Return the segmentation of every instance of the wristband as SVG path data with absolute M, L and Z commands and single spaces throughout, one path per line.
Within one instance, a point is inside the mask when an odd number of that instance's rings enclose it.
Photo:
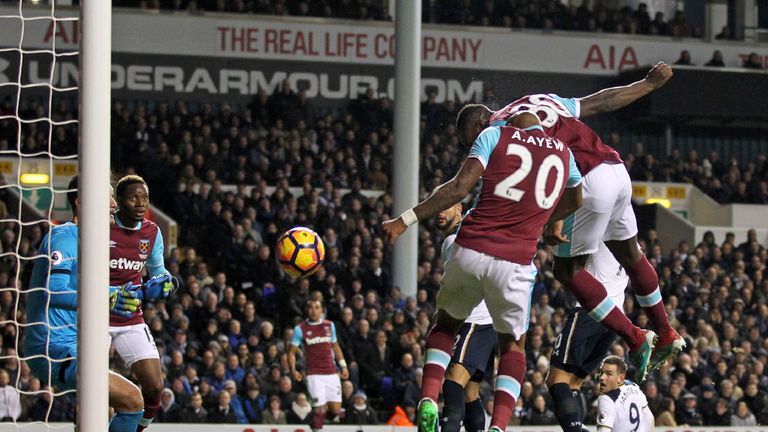
M 411 208 L 402 213 L 400 217 L 401 217 L 406 227 L 410 226 L 418 222 L 418 219 L 413 209 Z
M 347 364 L 345 360 L 343 359 L 342 359 L 338 361 L 339 366 L 343 369 L 343 368 L 347 368 Z

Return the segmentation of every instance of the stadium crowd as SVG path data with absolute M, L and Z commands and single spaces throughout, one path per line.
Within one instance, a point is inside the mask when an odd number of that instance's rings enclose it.
M 640 181 L 673 182 L 681 182 L 694 184 L 720 204 L 737 203 L 768 204 L 768 165 L 765 154 L 755 155 L 754 159 L 741 166 L 736 159 L 726 160 L 717 152 L 711 152 L 705 157 L 701 157 L 696 150 L 689 151 L 687 155 L 682 155 L 678 149 L 674 149 L 660 161 L 652 154 L 644 152 L 642 146 L 637 146 L 637 150 L 623 155 L 628 170 L 632 179 Z
M 590 8 L 585 1 L 579 6 L 567 6 L 557 0 L 428 0 L 423 2 L 422 17 L 423 22 L 500 27 L 506 27 L 514 30 L 531 29 L 635 34 L 702 38 L 702 27 L 689 25 L 683 11 L 678 11 L 671 17 L 665 17 L 663 12 L 657 12 L 651 17 L 646 3 L 639 3 L 637 9 L 627 6 L 616 8 L 607 8 L 600 3 Z M 279 0 L 275 1 L 259 0 L 116 0 L 113 5 L 120 7 L 134 7 L 153 10 L 186 11 L 191 13 L 214 12 L 243 13 L 266 15 L 283 15 L 368 20 L 391 20 L 387 0 Z M 724 28 L 717 39 L 732 39 L 734 35 L 728 28 Z
M 250 106 L 238 112 L 226 105 L 191 108 L 184 103 L 160 103 L 151 107 L 114 103 L 112 135 L 115 172 L 139 173 L 147 179 L 152 201 L 179 222 L 181 247 L 170 252 L 165 266 L 183 282 L 181 288 L 167 300 L 145 304 L 144 316 L 160 349 L 168 389 L 163 391 L 160 422 L 269 423 L 304 423 L 311 412 L 303 384 L 294 381 L 288 372 L 286 350 L 307 299 L 322 298 L 328 319 L 333 320 L 352 375 L 342 385 L 348 424 L 383 423 L 398 406 L 413 417 L 419 394 L 423 349 L 442 270 L 438 254 L 443 237 L 431 220 L 419 225 L 418 293 L 410 298 L 391 285 L 390 248 L 379 238 L 379 224 L 391 213 L 390 180 L 393 137 L 391 101 L 367 95 L 353 101 L 345 115 L 319 114 L 286 83 L 275 95 L 259 94 Z M 768 422 L 768 305 L 767 250 L 754 239 L 737 245 L 731 236 L 719 245 L 707 234 L 697 246 L 682 243 L 673 251 L 661 250 L 654 231 L 642 233 L 642 246 L 659 275 L 662 292 L 674 326 L 687 338 L 689 349 L 653 375 L 644 387 L 659 425 L 751 425 Z M 4 254 L 0 260 L 0 287 L 15 287 L 17 270 L 21 276 L 20 292 L 0 288 L 0 369 L 0 389 L 21 389 L 19 420 L 44 420 L 52 402 L 48 420 L 72 420 L 72 399 L 39 393 L 40 383 L 16 357 L 19 328 L 11 320 L 24 323 L 25 290 L 35 249 L 46 227 L 1 223 L 3 252 L 18 252 L 22 259 Z M 527 355 L 528 371 L 513 422 L 520 424 L 556 424 L 545 382 L 549 354 L 573 300 L 551 276 L 552 250 L 542 245 L 534 263 L 539 270 L 535 286 Z M 739 191 L 746 189 L 750 203 L 765 195 L 766 157 L 758 156 L 743 170 L 713 154 L 706 157 L 672 155 L 659 165 L 650 154 L 626 154 L 626 164 L 635 179 L 694 181 L 709 191 L 728 190 L 721 202 L 743 202 Z M 458 106 L 450 101 L 440 105 L 430 98 L 422 104 L 421 191 L 422 196 L 453 174 L 466 151 L 460 146 L 453 124 Z M 289 281 L 279 272 L 274 259 L 274 241 L 282 231 L 298 224 L 311 227 L 323 235 L 327 250 L 325 266 L 309 279 Z M 16 198 L 6 189 L 0 189 L 0 221 L 18 215 Z M 48 144 L 34 123 L 23 126 L 23 150 Z M 634 322 L 646 326 L 648 319 L 631 299 L 624 306 Z M 595 382 L 588 378 L 584 393 L 591 407 L 596 400 Z M 53 136 L 76 136 L 71 129 L 58 127 Z M 489 389 L 485 385 L 483 395 L 490 410 Z M 592 408 L 587 421 L 596 419 Z M 623 354 L 622 344 L 613 349 Z

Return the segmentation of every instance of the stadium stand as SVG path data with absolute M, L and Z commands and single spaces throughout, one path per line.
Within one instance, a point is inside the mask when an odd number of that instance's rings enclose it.
M 423 2 L 422 21 L 436 23 L 499 27 L 504 27 L 514 30 L 529 29 L 573 31 L 702 38 L 704 33 L 699 26 L 689 26 L 684 13 L 680 12 L 671 17 L 665 17 L 663 12 L 656 12 L 652 18 L 645 3 L 639 3 L 637 10 L 627 6 L 615 9 L 604 7 L 599 3 L 591 9 L 585 1 L 581 6 L 567 6 L 557 0 L 436 0 Z M 256 0 L 118 0 L 113 3 L 118 7 L 130 7 L 154 10 L 185 11 L 190 13 L 219 12 L 335 18 L 367 20 L 391 20 L 385 0 L 280 0 L 276 1 Z M 733 39 L 731 32 L 726 27 L 717 39 Z
M 389 272 L 390 250 L 379 237 L 379 222 L 392 212 L 389 193 L 392 145 L 392 101 L 363 96 L 338 115 L 317 112 L 287 85 L 271 95 L 261 95 L 240 111 L 227 105 L 190 107 L 182 102 L 161 102 L 144 105 L 114 102 L 113 127 L 114 171 L 144 175 L 150 186 L 152 201 L 179 222 L 181 247 L 170 252 L 165 266 L 182 280 L 182 288 L 167 300 L 145 305 L 145 318 L 160 348 L 168 389 L 163 393 L 161 422 L 278 422 L 304 419 L 306 394 L 287 372 L 286 346 L 309 298 L 323 298 L 328 317 L 336 322 L 339 338 L 351 367 L 351 378 L 343 383 L 343 398 L 348 410 L 353 399 L 364 402 L 378 413 L 353 417 L 387 419 L 398 406 L 412 417 L 417 403 L 424 343 L 442 270 L 438 255 L 442 237 L 432 221 L 420 224 L 418 296 L 405 298 L 392 284 Z M 708 235 L 695 245 L 680 244 L 675 250 L 662 250 L 654 231 L 641 233 L 643 249 L 656 268 L 673 325 L 688 339 L 690 350 L 656 372 L 644 387 L 653 412 L 679 424 L 730 425 L 768 422 L 768 374 L 768 281 L 765 277 L 768 251 L 754 239 L 737 245 L 731 237 L 719 245 Z M 552 249 L 542 246 L 534 262 L 538 269 L 528 350 L 528 372 L 513 422 L 524 424 L 556 424 L 544 382 L 549 354 L 573 300 L 552 277 Z M 626 164 L 635 179 L 663 179 L 694 182 L 720 202 L 765 202 L 768 167 L 764 154 L 742 167 L 719 159 L 723 156 L 670 155 L 658 163 L 651 154 L 626 153 Z M 452 102 L 438 104 L 427 101 L 422 106 L 422 195 L 451 175 L 463 154 L 452 124 L 458 107 Z M 292 283 L 281 276 L 274 261 L 273 246 L 279 233 L 294 225 L 309 225 L 323 235 L 328 252 L 324 268 L 310 278 Z M 45 227 L 2 224 L 3 251 L 13 251 L 19 241 L 21 256 L 32 256 Z M 0 261 L 0 286 L 7 286 L 19 270 L 26 282 L 31 264 L 7 254 Z M 23 363 L 10 359 L 0 366 L 25 389 L 40 386 Z M 40 420 L 47 403 L 42 396 L 23 396 L 21 420 Z M 0 292 L 0 321 L 25 318 L 11 291 Z M 9 324 L 0 330 L 0 343 L 6 356 L 14 349 L 18 327 Z M 22 126 L 25 146 L 40 146 L 48 136 L 30 124 Z M 55 398 L 51 418 L 68 420 L 67 398 Z M 647 326 L 648 319 L 630 299 L 625 306 L 633 321 Z M 594 422 L 595 382 L 588 378 L 584 393 Z M 17 202 L 2 189 L 0 213 L 13 213 Z M 63 145 L 72 145 L 73 130 L 62 128 L 52 136 Z M 219 416 L 215 408 L 222 401 L 231 405 L 236 416 Z M 72 106 L 61 105 L 58 115 L 71 116 Z

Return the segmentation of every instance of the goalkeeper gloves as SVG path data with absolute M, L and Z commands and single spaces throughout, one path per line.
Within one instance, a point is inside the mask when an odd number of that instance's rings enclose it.
M 110 286 L 110 312 L 115 315 L 130 318 L 134 313 L 138 312 L 141 302 L 136 296 L 135 292 L 130 291 L 124 287 L 118 287 Z
M 177 278 L 173 277 L 170 273 L 165 273 L 154 277 L 149 280 L 142 286 L 135 286 L 130 282 L 125 285 L 125 289 L 134 293 L 139 300 L 143 301 L 159 299 L 165 299 L 177 288 L 179 283 Z

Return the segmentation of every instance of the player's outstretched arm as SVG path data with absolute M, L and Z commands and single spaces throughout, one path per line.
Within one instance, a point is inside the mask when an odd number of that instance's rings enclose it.
M 457 174 L 449 181 L 437 187 L 433 193 L 426 199 L 413 208 L 406 211 L 400 217 L 384 222 L 382 228 L 386 239 L 391 243 L 411 225 L 421 220 L 425 220 L 435 216 L 441 211 L 446 209 L 459 202 L 470 192 L 484 172 L 485 167 L 478 159 L 471 157 L 465 160 Z
M 632 103 L 642 97 L 663 86 L 673 75 L 672 68 L 664 62 L 659 62 L 650 70 L 644 79 L 628 85 L 604 89 L 591 95 L 579 98 L 580 105 L 579 118 L 585 118 L 597 114 L 607 112 L 614 111 Z

